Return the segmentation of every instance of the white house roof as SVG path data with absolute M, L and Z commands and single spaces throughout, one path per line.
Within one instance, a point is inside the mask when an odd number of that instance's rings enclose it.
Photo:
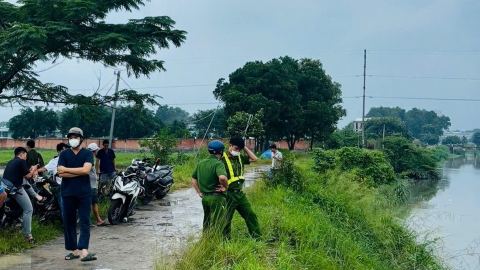
M 362 122 L 362 118 L 356 118 L 355 117 L 354 122 Z M 369 118 L 365 117 L 366 118 L 364 118 L 366 122 L 368 120 L 372 118 Z

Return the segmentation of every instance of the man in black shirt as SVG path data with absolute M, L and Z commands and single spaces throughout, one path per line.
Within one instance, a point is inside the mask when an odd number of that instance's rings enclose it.
M 9 180 L 15 187 L 19 188 L 19 193 L 15 194 L 15 199 L 22 208 L 23 210 L 23 232 L 26 239 L 29 243 L 34 243 L 35 241 L 31 233 L 31 224 L 33 209 L 31 202 L 27 193 L 23 189 L 23 184 L 24 178 L 31 178 L 34 174 L 37 168 L 36 165 L 29 168 L 26 161 L 27 155 L 27 151 L 24 147 L 19 147 L 14 150 L 15 158 L 8 162 L 4 171 L 3 178 Z M 36 195 L 37 199 L 42 199 L 41 196 Z

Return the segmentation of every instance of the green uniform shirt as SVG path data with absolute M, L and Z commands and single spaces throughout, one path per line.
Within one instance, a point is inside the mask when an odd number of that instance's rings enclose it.
M 227 175 L 226 169 L 222 162 L 220 162 L 215 156 L 211 156 L 201 161 L 200 161 L 192 175 L 192 178 L 197 179 L 200 191 L 200 192 L 204 193 L 208 193 L 215 192 L 215 189 L 220 185 L 219 178 L 220 175 Z
M 243 159 L 242 160 L 242 165 L 246 165 L 250 164 L 250 160 L 248 156 L 244 155 L 237 156 L 233 156 L 227 151 L 226 153 L 232 165 L 233 172 L 237 178 L 239 176 L 242 170 L 242 167 L 239 161 L 239 158 Z M 245 180 L 239 180 L 229 184 L 229 189 L 242 189 L 244 181 Z M 221 160 L 222 161 L 227 172 L 227 178 L 230 179 L 231 177 L 224 157 L 222 157 Z
M 27 152 L 27 159 L 26 159 L 28 167 L 33 166 L 39 164 L 38 168 L 40 168 L 44 167 L 45 163 L 44 165 L 43 157 L 34 149 L 31 149 L 31 150 Z

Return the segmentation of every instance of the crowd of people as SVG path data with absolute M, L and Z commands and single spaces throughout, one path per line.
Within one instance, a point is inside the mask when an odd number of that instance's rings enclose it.
M 38 203 L 45 203 L 46 198 L 39 196 L 27 181 L 47 172 L 52 175 L 60 186 L 59 191 L 54 193 L 61 209 L 65 242 L 65 249 L 70 252 L 64 259 L 69 260 L 81 258 L 81 261 L 90 261 L 98 259 L 94 255 L 88 252 L 90 237 L 90 214 L 92 210 L 96 220 L 96 226 L 105 226 L 110 225 L 101 219 L 98 208 L 97 180 L 105 181 L 109 181 L 117 170 L 115 163 L 115 153 L 109 146 L 109 141 L 105 139 L 101 150 L 96 143 L 90 143 L 86 149 L 82 147 L 84 137 L 81 129 L 77 127 L 72 127 L 67 134 L 68 143 L 59 143 L 56 147 L 57 155 L 45 165 L 42 155 L 35 150 L 35 141 L 31 140 L 27 141 L 26 147 L 17 147 L 14 151 L 14 158 L 7 163 L 4 171 L 3 178 L 9 181 L 19 192 L 13 197 L 23 210 L 23 233 L 27 242 L 35 243 L 31 230 L 33 208 L 30 196 L 35 197 Z M 0 185 L 0 207 L 3 207 L 7 194 Z M 77 216 L 79 218 L 80 232 L 77 240 Z
M 88 251 L 90 240 L 90 214 L 93 210 L 97 226 L 105 226 L 110 225 L 101 219 L 98 208 L 98 195 L 97 186 L 98 182 L 108 181 L 113 178 L 117 170 L 115 163 L 115 152 L 109 146 L 108 140 L 103 140 L 103 148 L 100 149 L 96 143 L 91 143 L 86 148 L 82 148 L 83 138 L 83 131 L 77 127 L 72 127 L 67 134 L 68 143 L 59 143 L 56 148 L 58 154 L 45 165 L 42 156 L 35 149 L 35 142 L 31 140 L 27 142 L 26 147 L 19 147 L 14 150 L 15 157 L 7 163 L 3 177 L 12 183 L 21 192 L 14 197 L 23 210 L 23 233 L 27 242 L 35 243 L 31 230 L 31 224 L 33 209 L 29 196 L 34 196 L 39 203 L 43 203 L 46 199 L 36 194 L 33 189 L 26 184 L 26 179 L 34 178 L 38 175 L 47 172 L 55 177 L 56 182 L 60 185 L 60 190 L 55 194 L 61 209 L 65 242 L 65 249 L 71 252 L 65 256 L 65 260 L 71 260 L 80 258 L 84 261 L 97 260 L 96 256 Z M 244 166 L 257 161 L 255 154 L 245 145 L 245 141 L 240 137 L 234 137 L 229 140 L 228 150 L 221 141 L 215 140 L 208 144 L 209 157 L 199 162 L 192 176 L 192 185 L 201 199 L 204 212 L 203 225 L 203 233 L 219 233 L 226 239 L 231 239 L 231 223 L 235 212 L 238 212 L 245 222 L 249 233 L 253 239 L 258 239 L 262 236 L 257 216 L 254 212 L 251 205 L 242 189 L 245 181 L 244 172 Z M 276 144 L 270 146 L 272 160 L 271 173 L 279 168 L 279 161 L 283 159 L 281 151 L 277 151 Z M 0 208 L 6 197 L 4 190 L 0 186 Z M 77 216 L 79 220 L 79 236 L 77 239 Z

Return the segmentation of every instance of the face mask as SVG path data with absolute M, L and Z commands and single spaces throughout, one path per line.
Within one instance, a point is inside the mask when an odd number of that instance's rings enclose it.
M 230 152 L 232 156 L 239 156 L 240 154 L 240 152 L 236 151 L 232 151 Z
M 79 146 L 80 142 L 80 140 L 78 139 L 69 139 L 69 143 L 72 148 L 75 148 Z

